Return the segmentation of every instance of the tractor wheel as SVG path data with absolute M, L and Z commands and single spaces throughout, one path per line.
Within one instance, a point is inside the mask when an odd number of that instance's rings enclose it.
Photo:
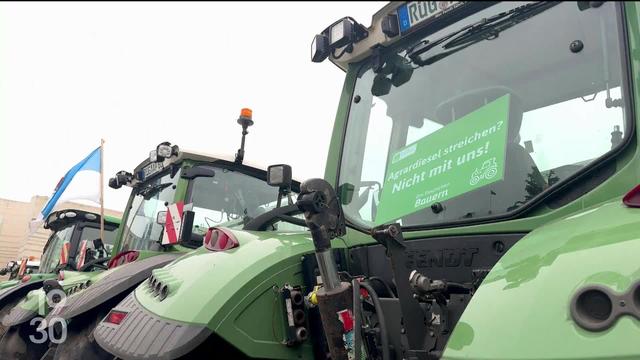
M 46 351 L 48 347 L 47 341 L 38 345 L 38 339 L 44 339 L 43 334 L 36 331 L 37 323 L 32 326 L 30 322 L 13 327 L 8 328 L 4 335 L 0 340 L 0 359 L 33 360 L 39 360 Z
M 92 334 L 94 329 L 107 313 L 106 311 L 92 311 L 88 314 L 85 314 L 78 318 L 74 318 L 67 326 L 67 332 L 66 336 L 60 344 L 58 344 L 53 360 L 74 360 L 78 359 L 87 360 L 110 360 L 115 357 L 108 353 L 99 346 L 95 341 Z

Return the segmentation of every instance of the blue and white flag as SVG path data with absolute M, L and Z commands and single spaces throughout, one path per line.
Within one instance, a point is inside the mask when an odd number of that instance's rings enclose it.
M 100 165 L 101 157 L 100 155 L 101 147 L 98 147 L 82 160 L 70 169 L 59 181 L 50 199 L 32 223 L 30 227 L 32 232 L 52 211 L 57 204 L 72 200 L 89 200 L 100 204 Z

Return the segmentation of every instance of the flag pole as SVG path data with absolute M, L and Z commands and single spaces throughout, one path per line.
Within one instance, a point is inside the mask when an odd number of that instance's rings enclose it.
M 100 213 L 100 238 L 103 242 L 105 241 L 104 236 L 104 189 L 104 185 L 103 156 L 105 139 L 101 139 L 100 152 L 100 208 L 101 206 Z

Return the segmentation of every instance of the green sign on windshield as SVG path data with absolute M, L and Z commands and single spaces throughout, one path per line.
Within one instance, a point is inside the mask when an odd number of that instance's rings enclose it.
M 421 209 L 503 179 L 504 173 L 505 151 L 508 131 L 509 95 L 505 95 L 472 112 L 429 135 L 399 150 L 393 154 L 388 165 L 375 223 L 380 224 L 390 222 Z

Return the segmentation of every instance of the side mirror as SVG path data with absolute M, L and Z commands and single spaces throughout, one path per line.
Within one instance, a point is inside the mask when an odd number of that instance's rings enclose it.
M 97 250 L 105 249 L 104 243 L 103 243 L 102 239 L 98 238 L 92 241 L 93 243 L 94 249 Z
M 182 222 L 179 237 L 179 242 L 187 242 L 187 243 L 192 241 L 193 225 L 195 216 L 195 212 L 191 210 L 184 210 L 182 216 Z
M 283 190 L 288 190 L 291 188 L 292 178 L 292 171 L 291 166 L 284 164 L 279 164 L 277 165 L 272 165 L 268 167 L 267 182 L 270 186 L 278 187 Z
M 289 204 L 293 203 L 291 196 L 292 172 L 291 166 L 284 164 L 279 164 L 277 165 L 272 165 L 268 167 L 267 176 L 267 183 L 272 186 L 280 188 L 279 189 L 276 208 L 277 207 L 278 209 L 281 205 L 281 201 L 284 194 L 288 197 Z
M 156 223 L 160 225 L 165 225 L 166 223 L 167 211 L 161 211 L 157 213 L 156 219 Z

